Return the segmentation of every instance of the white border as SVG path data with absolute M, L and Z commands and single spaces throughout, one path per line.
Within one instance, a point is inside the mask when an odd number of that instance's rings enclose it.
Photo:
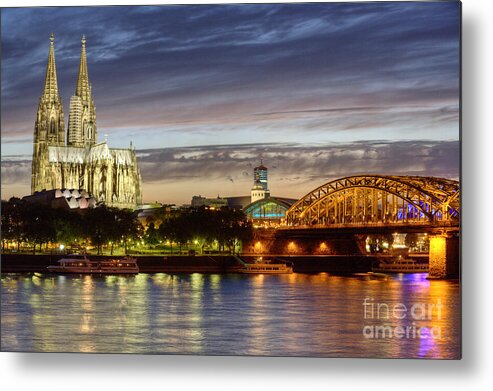
M 493 266 L 490 208 L 493 177 L 491 116 L 493 100 L 491 95 L 493 66 L 493 38 L 492 2 L 484 0 L 463 0 L 463 187 L 463 335 L 463 361 L 335 359 L 165 356 L 58 354 L 24 354 L 0 353 L 0 383 L 3 389 L 27 390 L 56 389 L 85 390 L 102 389 L 141 390 L 160 389 L 196 390 L 219 389 L 246 390 L 300 390 L 330 389 L 399 390 L 418 389 L 455 390 L 490 389 L 493 379 L 493 368 L 491 356 L 493 352 L 492 289 Z M 135 1 L 107 1 L 43 1 L 42 5 L 108 5 L 139 4 Z M 33 1 L 3 0 L 1 6 L 31 6 L 40 4 Z M 162 4 L 167 2 L 147 0 L 141 4 Z M 175 3 L 205 3 L 196 1 L 176 1 Z M 232 2 L 215 0 L 214 3 Z

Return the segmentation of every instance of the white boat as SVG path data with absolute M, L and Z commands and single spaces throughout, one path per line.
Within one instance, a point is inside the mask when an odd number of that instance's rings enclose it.
M 136 274 L 140 272 L 135 258 L 127 257 L 120 259 L 114 259 L 92 260 L 83 255 L 70 255 L 57 261 L 58 265 L 47 267 L 48 271 L 58 273 L 96 274 Z
M 289 274 L 293 273 L 293 269 L 292 264 L 288 263 L 273 263 L 269 260 L 258 260 L 253 263 L 245 263 L 243 268 L 239 270 L 241 273 L 252 274 Z
M 419 263 L 411 259 L 400 258 L 389 260 L 381 260 L 378 266 L 372 268 L 372 272 L 389 273 L 427 273 L 429 270 L 429 265 L 426 263 Z

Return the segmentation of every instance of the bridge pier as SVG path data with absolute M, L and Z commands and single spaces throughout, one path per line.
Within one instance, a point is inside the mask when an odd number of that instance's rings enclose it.
M 460 270 L 460 254 L 459 237 L 455 235 L 435 235 L 430 237 L 429 266 L 429 279 L 439 279 L 458 278 Z

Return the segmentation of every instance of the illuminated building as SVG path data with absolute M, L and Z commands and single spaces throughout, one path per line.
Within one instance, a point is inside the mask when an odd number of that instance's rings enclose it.
M 32 164 L 31 193 L 54 189 L 82 189 L 92 194 L 96 201 L 114 207 L 133 209 L 142 202 L 141 174 L 136 162 L 136 153 L 131 144 L 129 149 L 109 148 L 106 142 L 97 142 L 96 110 L 89 81 L 86 56 L 85 37 L 82 37 L 82 46 L 76 90 L 70 101 L 70 108 L 68 125 L 67 146 L 65 142 L 65 127 L 62 101 L 58 90 L 54 46 L 54 38 L 53 33 L 50 38 L 50 46 L 43 93 L 39 101 L 34 133 L 34 143 Z
M 267 167 L 262 165 L 255 167 L 253 172 L 254 180 L 254 184 L 251 190 L 251 198 L 250 202 L 252 203 L 269 197 L 270 193 L 268 189 L 268 184 L 267 179 L 268 171 Z
M 219 196 L 216 198 L 209 198 L 203 197 L 199 195 L 200 196 L 193 196 L 191 202 L 191 207 L 194 208 L 198 208 L 202 206 L 219 209 L 222 207 L 228 206 L 228 200 L 224 198 L 220 198 Z
M 253 222 L 254 226 L 276 226 L 280 224 L 281 220 L 285 218 L 286 212 L 289 208 L 297 200 L 287 198 L 275 197 L 271 197 L 268 187 L 268 169 L 261 163 L 261 165 L 254 168 L 253 172 L 254 182 L 251 192 L 250 204 L 246 205 L 243 209 L 249 220 Z
M 254 173 L 254 184 L 259 184 L 266 191 L 268 191 L 268 171 L 267 167 L 264 166 L 261 160 L 261 165 L 254 168 L 253 175 Z
M 134 212 L 135 217 L 144 228 L 146 228 L 152 223 L 154 224 L 155 228 L 159 227 L 163 221 L 168 220 L 173 217 L 179 215 L 180 211 L 175 205 L 164 205 L 158 202 L 154 202 L 152 203 L 146 203 L 139 206 Z
M 272 197 L 268 197 L 253 202 L 244 208 L 244 211 L 248 220 L 252 221 L 255 226 L 275 226 L 279 225 L 286 215 L 286 210 L 297 201 L 295 199 Z
M 252 188 L 251 191 L 251 203 L 264 199 L 270 196 L 269 190 L 267 190 L 262 186 L 260 182 L 256 182 Z
M 88 193 L 82 189 L 54 189 L 48 190 L 40 191 L 28 196 L 22 197 L 25 201 L 51 207 L 51 208 L 76 209 L 81 209 L 94 208 L 96 205 L 96 200 Z

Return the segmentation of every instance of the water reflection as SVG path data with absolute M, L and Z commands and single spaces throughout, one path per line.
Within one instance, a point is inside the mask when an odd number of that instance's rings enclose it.
M 228 354 L 357 357 L 402 357 L 457 358 L 460 351 L 460 304 L 458 283 L 447 281 L 428 281 L 421 274 L 397 275 L 386 281 L 366 281 L 350 277 L 332 276 L 326 273 L 281 275 L 195 274 L 190 275 L 157 273 L 132 276 L 67 276 L 10 274 L 2 276 L 1 342 L 3 350 L 26 351 L 128 352 L 143 353 Z M 442 304 L 432 307 L 426 319 L 401 318 L 388 311 L 387 317 L 365 318 L 363 303 L 364 298 L 371 298 L 374 303 L 383 303 L 390 308 L 400 304 L 409 309 L 418 304 Z M 363 332 L 365 326 L 385 327 L 395 332 L 413 325 L 427 338 L 366 338 Z

